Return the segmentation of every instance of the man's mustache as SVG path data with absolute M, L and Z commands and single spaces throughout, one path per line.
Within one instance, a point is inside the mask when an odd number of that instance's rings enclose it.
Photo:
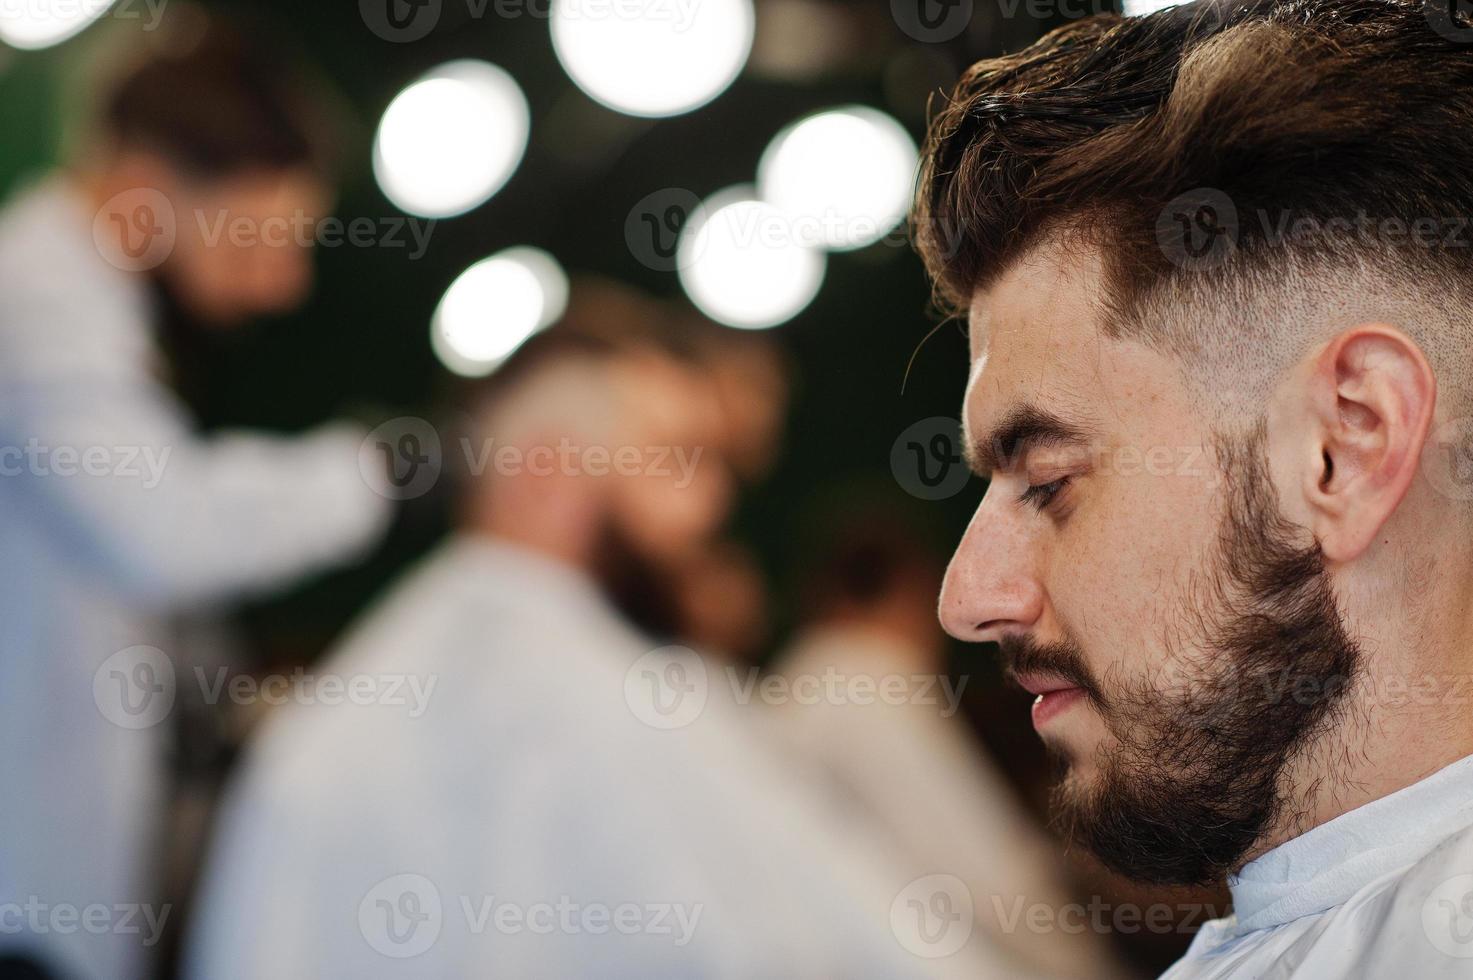
M 1016 685 L 1020 675 L 1038 674 L 1056 677 L 1081 689 L 1093 705 L 1100 709 L 1107 707 L 1102 691 L 1090 672 L 1078 647 L 1070 642 L 1039 643 L 1022 634 L 1003 637 L 998 643 L 1006 678 Z

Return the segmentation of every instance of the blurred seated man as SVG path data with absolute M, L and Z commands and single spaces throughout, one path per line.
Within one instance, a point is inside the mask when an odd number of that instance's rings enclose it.
M 254 228 L 321 213 L 329 194 L 320 111 L 279 55 L 280 39 L 251 37 L 180 6 L 169 18 L 99 99 L 95 119 L 66 168 L 21 191 L 0 214 L 0 553 L 6 557 L 0 592 L 0 906 L 0 953 L 68 978 L 127 978 L 154 974 L 147 957 L 169 920 L 152 869 L 165 795 L 165 734 L 177 687 L 194 679 L 174 664 L 166 617 L 275 587 L 349 557 L 371 542 L 387 516 L 386 502 L 369 491 L 358 469 L 359 432 L 335 425 L 296 439 L 236 432 L 205 439 L 176 390 L 191 379 L 167 376 L 158 332 L 166 309 L 197 330 L 224 328 L 296 307 L 309 292 L 311 255 L 299 240 L 271 244 L 212 237 L 205 230 L 244 219 Z
M 399 679 L 425 698 L 336 706 L 295 703 L 268 722 L 224 811 L 186 957 L 188 976 L 214 979 L 295 977 L 900 977 L 931 974 L 931 964 L 904 951 L 890 931 L 889 908 L 907 881 L 887 874 L 839 825 L 820 822 L 706 687 L 705 669 L 694 655 L 659 650 L 615 610 L 608 588 L 630 552 L 654 564 L 672 561 L 715 530 L 729 508 L 729 476 L 708 442 L 720 427 L 701 374 L 665 355 L 554 329 L 532 339 L 493 375 L 475 414 L 468 455 L 488 463 L 464 488 L 463 525 L 370 612 L 321 671 L 348 689 Z M 970 976 L 1006 976 L 954 957 L 937 963 Z
M 620 344 L 635 341 L 675 353 L 700 372 L 708 397 L 702 399 L 703 411 L 716 412 L 708 452 L 718 452 L 724 466 L 742 486 L 764 480 L 780 451 L 789 398 L 789 369 L 779 345 L 761 333 L 722 326 L 698 313 L 688 302 L 658 299 L 623 283 L 601 277 L 579 277 L 559 329 L 582 337 Z M 619 568 L 605 578 L 615 605 L 641 631 L 656 639 L 681 643 L 717 660 L 747 662 L 764 652 L 769 630 L 767 585 L 754 555 L 737 539 L 721 533 L 705 541 L 682 541 L 679 554 L 656 564 L 624 548 Z
M 935 618 L 935 595 L 941 579 L 940 562 L 914 541 L 914 532 L 880 512 L 842 523 L 811 588 L 809 622 L 774 668 L 786 681 L 774 703 L 772 731 L 885 851 L 919 873 L 955 875 L 970 894 L 978 927 L 972 943 L 991 943 L 1017 964 L 1047 976 L 1097 979 L 1118 975 L 1102 938 L 1081 928 L 1037 930 L 1030 926 L 1030 908 L 1046 907 L 1055 915 L 1071 901 L 1061 867 L 1050 844 L 969 735 L 958 708 L 968 677 L 947 677 L 945 642 Z

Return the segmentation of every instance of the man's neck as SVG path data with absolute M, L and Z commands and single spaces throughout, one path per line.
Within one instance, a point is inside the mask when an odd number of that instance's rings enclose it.
M 1289 762 L 1281 783 L 1290 788 L 1277 821 L 1244 858 L 1244 864 L 1317 826 L 1420 781 L 1473 752 L 1473 672 L 1451 668 L 1418 672 L 1368 669 L 1337 706 L 1332 728 Z

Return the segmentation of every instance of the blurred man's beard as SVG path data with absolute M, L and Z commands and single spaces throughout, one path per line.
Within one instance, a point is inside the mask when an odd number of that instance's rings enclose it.
M 1114 743 L 1100 751 L 1096 778 L 1068 777 L 1055 796 L 1067 832 L 1112 868 L 1135 879 L 1164 884 L 1197 884 L 1215 881 L 1236 868 L 1255 843 L 1279 821 L 1294 819 L 1281 779 L 1288 764 L 1340 721 L 1361 664 L 1361 653 L 1343 625 L 1317 544 L 1303 549 L 1294 545 L 1297 529 L 1280 515 L 1267 471 L 1265 430 L 1260 425 L 1248 438 L 1220 440 L 1228 511 L 1220 530 L 1217 552 L 1199 587 L 1190 590 L 1207 608 L 1183 610 L 1188 636 L 1201 632 L 1200 649 L 1172 652 L 1171 668 L 1179 671 L 1177 681 L 1145 680 L 1125 691 L 1107 691 L 1089 672 L 1076 643 L 1039 645 L 1025 638 L 1004 640 L 1003 653 L 1011 672 L 1054 672 L 1084 688 L 1087 704 L 1102 715 Z
M 601 530 L 595 556 L 595 574 L 610 602 L 629 622 L 657 643 L 668 643 L 684 638 L 684 631 L 681 619 L 678 593 L 667 569 L 650 557 L 613 522 L 609 521 Z

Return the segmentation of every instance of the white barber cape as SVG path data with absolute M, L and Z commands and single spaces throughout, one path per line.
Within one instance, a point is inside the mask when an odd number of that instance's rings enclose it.
M 62 977 L 115 980 L 150 975 L 149 957 L 167 915 L 151 882 L 153 847 L 162 824 L 167 713 L 174 690 L 193 679 L 174 672 L 164 622 L 169 614 L 276 585 L 343 557 L 367 542 L 387 516 L 386 502 L 370 493 L 357 469 L 359 434 L 336 429 L 293 440 L 242 434 L 201 440 L 182 405 L 155 377 L 150 301 L 144 284 L 104 261 L 93 242 L 93 213 L 61 181 L 51 180 L 22 193 L 0 217 L 0 682 L 0 954 L 29 953 Z
M 1249 864 L 1229 880 L 1235 915 L 1206 923 L 1183 958 L 1164 975 L 1163 980 L 1203 980 L 1207 978 L 1323 980 L 1431 980 L 1473 977 L 1473 757 L 1467 757 L 1404 789 L 1342 815 L 1286 843 Z
M 903 948 L 906 881 L 888 876 L 876 855 L 852 844 L 842 814 L 819 820 L 760 750 L 727 699 L 712 695 L 683 728 L 651 726 L 644 683 L 679 665 L 674 683 L 697 685 L 698 667 L 662 658 L 608 606 L 591 581 L 569 567 L 493 539 L 465 537 L 450 540 L 399 583 L 319 672 L 368 693 L 355 704 L 293 703 L 267 722 L 225 806 L 186 954 L 185 976 L 199 980 L 427 977 L 770 978 L 1014 977 L 1015 973 L 965 953 L 933 960 Z

